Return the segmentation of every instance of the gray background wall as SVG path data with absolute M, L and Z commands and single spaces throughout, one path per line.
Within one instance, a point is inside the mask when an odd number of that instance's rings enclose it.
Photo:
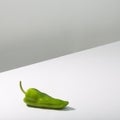
M 79 51 L 93 47 L 101 45 L 120 40 L 120 0 L 0 0 L 0 72 L 4 71 L 38 62 L 52 58 L 60 56 Z

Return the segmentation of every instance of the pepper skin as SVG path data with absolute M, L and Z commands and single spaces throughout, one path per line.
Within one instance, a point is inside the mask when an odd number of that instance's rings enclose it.
M 22 87 L 22 83 L 20 80 L 20 83 L 19 83 L 21 91 L 25 94 L 25 96 L 23 100 L 28 106 L 41 108 L 54 109 L 62 109 L 68 105 L 69 103 L 70 102 L 66 101 L 60 99 L 54 98 L 45 93 L 41 92 L 38 90 L 34 88 L 30 88 L 25 92 L 23 88 Z

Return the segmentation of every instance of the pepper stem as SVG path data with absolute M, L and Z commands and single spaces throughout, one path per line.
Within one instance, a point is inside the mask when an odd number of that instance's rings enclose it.
M 25 94 L 26 93 L 22 86 L 22 82 L 20 80 L 19 84 L 21 91 Z

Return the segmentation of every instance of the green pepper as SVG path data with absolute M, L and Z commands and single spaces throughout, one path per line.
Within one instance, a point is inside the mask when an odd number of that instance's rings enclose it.
M 19 83 L 21 91 L 25 94 L 25 96 L 23 100 L 28 106 L 41 108 L 54 109 L 62 109 L 68 105 L 69 103 L 70 102 L 66 101 L 60 99 L 54 98 L 45 93 L 42 92 L 34 88 L 30 88 L 25 92 L 22 86 L 22 82 L 20 81 Z

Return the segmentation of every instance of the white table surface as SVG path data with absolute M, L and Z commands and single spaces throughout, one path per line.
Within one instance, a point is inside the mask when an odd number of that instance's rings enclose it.
M 110 44 L 76 53 L 64 56 L 54 59 L 34 64 L 16 69 L 0 73 L 0 120 L 59 120 L 120 120 L 120 42 L 117 42 Z M 70 102 L 66 109 L 60 110 L 52 110 L 33 108 L 27 107 L 23 101 L 24 94 L 20 91 L 19 86 L 19 81 L 22 80 L 23 86 L 25 90 L 31 87 L 34 87 L 54 97 L 64 99 Z M 22 57 L 21 60 L 25 60 Z

